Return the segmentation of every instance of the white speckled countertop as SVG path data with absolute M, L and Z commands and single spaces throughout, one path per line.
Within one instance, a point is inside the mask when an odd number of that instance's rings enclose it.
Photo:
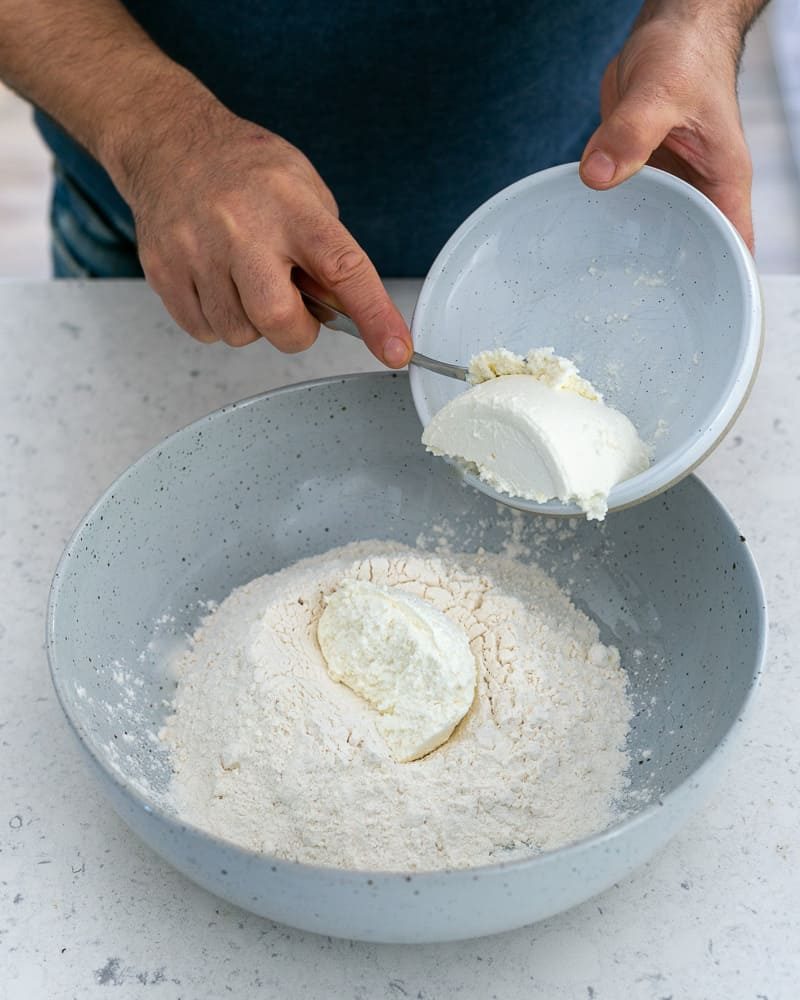
M 797 526 L 800 479 L 800 277 L 765 278 L 768 339 L 762 370 L 752 400 L 728 439 L 702 468 L 702 475 L 728 506 L 759 562 L 770 602 L 770 651 L 756 703 L 722 785 L 703 812 L 654 860 L 598 898 L 539 925 L 490 939 L 424 947 L 360 945 L 297 932 L 240 911 L 191 884 L 142 845 L 107 806 L 81 757 L 51 688 L 43 645 L 44 617 L 49 582 L 62 546 L 92 501 L 132 460 L 171 431 L 224 403 L 276 386 L 323 374 L 375 367 L 365 349 L 345 336 L 325 332 L 316 347 L 303 356 L 283 357 L 264 344 L 240 352 L 197 344 L 171 326 L 156 299 L 140 282 L 0 284 L 0 564 L 3 568 L 0 633 L 0 999 L 79 998 L 294 998 L 535 1000 L 796 1000 L 800 973 L 800 669 L 795 654 L 800 638 L 800 533 Z M 408 314 L 417 283 L 393 282 L 389 288 Z

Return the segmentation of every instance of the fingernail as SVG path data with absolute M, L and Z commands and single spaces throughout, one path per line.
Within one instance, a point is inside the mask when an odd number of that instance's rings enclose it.
M 407 363 L 410 352 L 407 343 L 403 340 L 396 337 L 392 337 L 384 344 L 383 353 L 384 360 L 387 365 L 394 368 L 401 367 Z
M 584 163 L 582 172 L 585 178 L 597 183 L 607 183 L 612 180 L 616 171 L 616 165 L 612 159 L 606 154 L 599 150 L 594 150 Z

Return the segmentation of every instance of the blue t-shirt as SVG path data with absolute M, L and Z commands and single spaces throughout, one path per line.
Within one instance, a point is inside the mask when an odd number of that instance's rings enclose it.
M 620 48 L 640 6 L 639 0 L 526 0 L 431 0 L 424 2 L 345 0 L 335 3 L 242 0 L 232 5 L 208 0 L 125 0 L 127 8 L 166 53 L 193 72 L 233 111 L 282 135 L 306 154 L 334 193 L 343 221 L 372 258 L 382 275 L 423 275 L 448 236 L 473 209 L 506 184 L 548 166 L 577 159 L 598 121 L 599 83 L 605 66 Z M 102 168 L 45 115 L 37 111 L 38 126 L 67 176 L 120 230 L 132 232 L 131 214 Z

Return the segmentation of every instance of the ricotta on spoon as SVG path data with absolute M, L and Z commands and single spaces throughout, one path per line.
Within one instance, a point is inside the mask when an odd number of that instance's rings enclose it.
M 387 588 L 365 581 L 346 579 L 329 598 L 317 627 L 317 637 L 331 677 L 349 687 L 379 713 L 376 725 L 394 758 L 400 762 L 412 761 L 429 753 L 445 742 L 473 703 L 476 681 L 476 664 L 465 631 L 428 602 L 396 588 Z
M 630 420 L 621 412 L 605 404 L 601 394 L 580 375 L 572 362 L 555 354 L 553 348 L 534 349 L 524 358 L 504 349 L 483 352 L 472 359 L 468 368 L 472 387 L 446 404 L 427 425 L 421 440 L 432 454 L 451 457 L 475 467 L 480 478 L 498 491 L 539 502 L 555 499 L 576 503 L 590 519 L 604 520 L 610 490 L 618 483 L 646 470 L 650 463 L 650 454 Z

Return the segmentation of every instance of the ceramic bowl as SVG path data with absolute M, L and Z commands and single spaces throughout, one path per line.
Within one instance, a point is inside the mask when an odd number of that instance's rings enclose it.
M 427 275 L 413 316 L 412 331 L 419 352 L 464 365 L 481 350 L 502 345 L 522 355 L 532 347 L 553 346 L 558 354 L 572 358 L 612 405 L 626 413 L 653 450 L 654 460 L 649 470 L 616 486 L 609 495 L 609 509 L 621 508 L 662 491 L 688 474 L 714 447 L 730 427 L 748 395 L 757 367 L 762 341 L 762 303 L 754 262 L 734 227 L 708 199 L 686 183 L 662 171 L 646 167 L 616 190 L 595 193 L 581 183 L 575 163 L 534 174 L 503 190 L 476 210 L 449 239 Z M 414 401 L 424 426 L 464 385 L 415 367 L 410 374 Z M 470 474 L 466 480 L 496 499 L 519 508 L 550 513 L 575 513 L 578 508 L 555 501 L 543 504 L 499 494 Z
M 248 910 L 312 932 L 377 941 L 418 942 L 465 938 L 521 926 L 574 905 L 611 885 L 653 854 L 695 810 L 709 789 L 752 690 L 763 652 L 766 633 L 764 599 L 753 559 L 727 513 L 694 477 L 660 497 L 610 518 L 605 526 L 518 514 L 464 485 L 450 467 L 427 454 L 418 444 L 419 428 L 405 375 L 378 373 L 288 387 L 215 412 L 165 440 L 122 475 L 90 511 L 65 550 L 53 582 L 47 625 L 47 644 L 55 689 L 89 763 L 119 814 L 142 839 L 196 883 Z M 198 624 L 210 600 L 219 601 L 239 584 L 340 544 L 373 538 L 410 542 L 446 528 L 456 550 L 499 549 L 512 532 L 600 626 L 602 641 L 619 646 L 637 713 L 630 736 L 630 815 L 589 839 L 536 857 L 469 870 L 393 874 L 316 867 L 249 852 L 181 821 L 165 797 L 171 763 L 156 734 L 169 712 L 170 654 Z

